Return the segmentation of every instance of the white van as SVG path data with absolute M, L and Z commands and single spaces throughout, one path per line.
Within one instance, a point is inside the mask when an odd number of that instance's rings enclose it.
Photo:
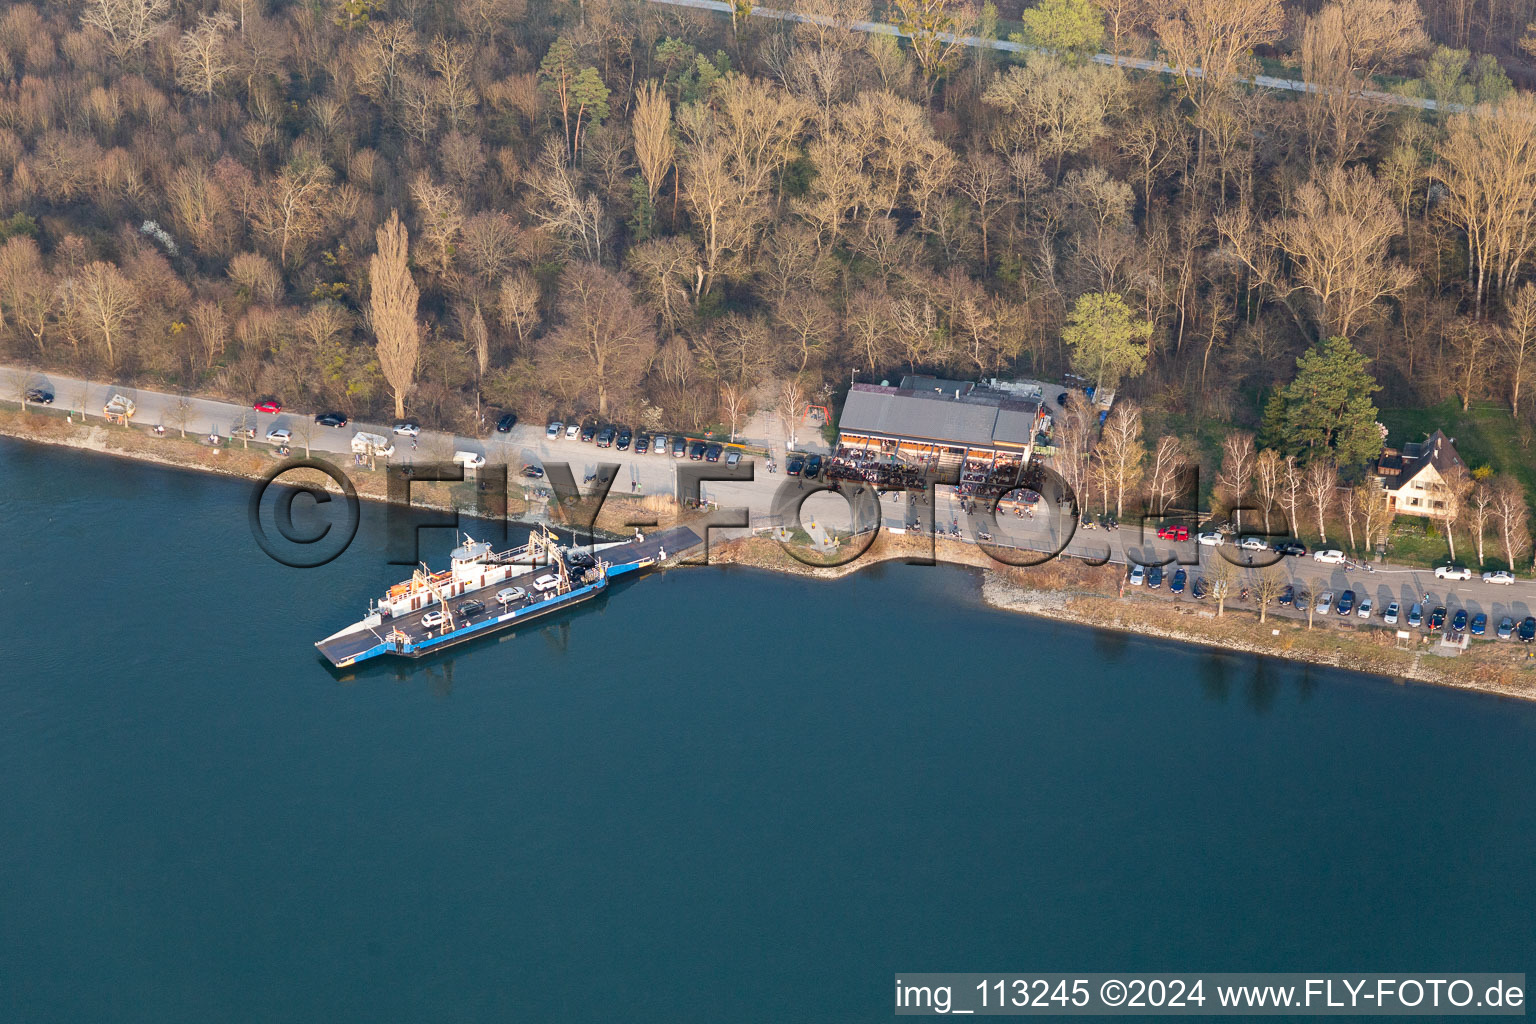
M 351 442 L 352 452 L 359 454 L 373 454 L 384 457 L 391 457 L 394 453 L 394 447 L 391 441 L 381 435 L 360 431 L 355 434 Z
M 478 468 L 484 466 L 486 461 L 484 456 L 476 453 L 463 451 L 455 451 L 451 461 L 467 468 Z

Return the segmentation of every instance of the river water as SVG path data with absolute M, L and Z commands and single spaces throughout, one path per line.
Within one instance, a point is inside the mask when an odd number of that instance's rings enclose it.
M 1528 970 L 1536 966 L 1536 706 L 1108 634 L 987 609 L 968 571 L 888 565 L 831 584 L 746 570 L 686 569 L 624 583 L 563 620 L 440 660 L 337 677 L 318 661 L 311 643 L 362 614 L 369 597 L 408 571 L 385 563 L 381 510 L 365 506 L 357 540 L 337 561 L 307 572 L 273 563 L 250 538 L 245 483 L 0 441 L 0 651 L 0 1021 L 746 1021 L 887 1019 L 895 971 Z M 449 538 L 438 530 L 429 556 L 441 567 Z

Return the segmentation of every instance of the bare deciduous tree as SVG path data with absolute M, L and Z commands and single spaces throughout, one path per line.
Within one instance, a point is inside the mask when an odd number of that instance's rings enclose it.
M 1530 547 L 1531 539 L 1527 523 L 1529 511 L 1524 490 L 1517 480 L 1507 477 L 1501 477 L 1496 480 L 1493 487 L 1493 509 L 1499 528 L 1499 533 L 1508 566 L 1512 571 Z
M 646 184 L 649 201 L 654 205 L 666 176 L 671 171 L 675 155 L 675 142 L 672 130 L 671 102 L 656 81 L 647 81 L 637 88 L 635 96 L 635 108 L 631 126 L 634 137 L 636 158 Z
M 226 37 L 233 27 L 234 21 L 228 14 L 203 15 L 196 26 L 181 33 L 175 52 L 175 64 L 178 84 L 189 92 L 199 94 L 206 100 L 211 100 L 218 86 L 236 70 L 237 65 L 229 51 Z
M 1250 432 L 1230 432 L 1224 439 L 1222 447 L 1222 461 L 1218 476 L 1218 485 L 1226 495 L 1228 508 L 1234 512 L 1234 521 L 1241 530 L 1241 511 L 1253 482 L 1255 459 L 1254 437 Z
M 1261 625 L 1266 622 L 1268 605 L 1279 598 L 1286 584 L 1286 575 L 1273 567 L 1262 567 L 1250 573 L 1250 591 L 1255 601 Z
M 1148 482 L 1152 509 L 1155 514 L 1162 515 L 1166 513 L 1171 502 L 1179 496 L 1180 482 L 1189 463 L 1189 456 L 1182 440 L 1175 435 L 1163 435 L 1158 441 L 1153 453 Z
M 594 399 L 599 417 L 608 417 L 613 401 L 630 393 L 637 386 L 641 373 L 656 351 L 656 339 L 646 315 L 635 303 L 624 280 L 619 275 L 595 265 L 583 263 L 571 267 L 562 279 L 560 309 L 562 322 L 547 337 L 539 357 L 540 368 L 565 383 L 571 392 Z
M 1142 415 L 1140 407 L 1126 398 L 1116 403 L 1105 423 L 1099 448 L 1100 455 L 1107 477 L 1115 491 L 1116 519 L 1123 517 L 1126 490 L 1135 490 L 1143 475 L 1146 450 L 1142 440 Z
M 368 320 L 375 337 L 380 367 L 393 393 L 396 419 L 405 417 L 405 400 L 414 387 L 421 349 L 421 329 L 417 319 L 419 292 L 410 274 L 408 252 L 408 232 L 393 209 L 389 220 L 376 231 L 377 250 L 369 263 L 370 297 Z
M 90 0 L 80 15 L 82 25 L 99 29 L 107 38 L 109 50 L 120 64 L 126 63 L 131 56 L 148 45 L 166 26 L 166 17 L 170 8 L 169 0 Z
M 1338 480 L 1337 468 L 1332 462 L 1324 458 L 1319 458 L 1309 466 L 1302 480 L 1302 486 L 1313 511 L 1321 544 L 1326 544 L 1326 515 L 1334 504 Z
M 1467 523 L 1474 540 L 1478 564 L 1485 564 L 1485 544 L 1487 528 L 1495 517 L 1494 503 L 1495 499 L 1494 491 L 1487 481 L 1478 481 L 1468 495 L 1466 511 Z
M 1436 209 L 1464 233 L 1468 249 L 1468 282 L 1476 308 L 1482 310 L 1488 295 L 1509 290 L 1536 243 L 1536 136 L 1529 128 L 1536 119 L 1536 97 L 1517 91 L 1495 108 L 1453 113 L 1448 120 L 1446 138 L 1437 151 L 1438 158 L 1429 173 L 1444 186 L 1448 194 Z
M 1528 282 L 1521 286 L 1507 307 L 1507 322 L 1499 334 L 1505 369 L 1509 382 L 1510 392 L 1511 416 L 1518 416 L 1522 389 L 1525 379 L 1536 360 L 1536 286 Z

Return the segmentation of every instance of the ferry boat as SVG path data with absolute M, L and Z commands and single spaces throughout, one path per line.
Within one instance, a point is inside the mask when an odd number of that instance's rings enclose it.
M 562 548 L 547 527 L 539 527 L 524 546 L 503 552 L 493 552 L 491 544 L 464 537 L 464 543 L 452 551 L 449 570 L 432 574 L 423 566 L 410 579 L 390 587 L 369 609 L 368 616 L 316 643 L 317 648 L 337 669 L 388 654 L 417 658 L 596 598 L 607 586 L 611 562 L 579 550 Z

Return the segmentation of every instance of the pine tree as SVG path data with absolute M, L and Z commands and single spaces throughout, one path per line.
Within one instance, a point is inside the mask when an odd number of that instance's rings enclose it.
M 1297 373 L 1291 383 L 1275 391 L 1267 406 L 1264 419 L 1264 443 L 1309 460 L 1331 454 L 1341 466 L 1359 465 L 1378 456 L 1383 443 L 1377 420 L 1378 411 L 1370 396 L 1381 388 L 1365 368 L 1369 360 L 1342 337 L 1330 337 L 1296 359 Z

